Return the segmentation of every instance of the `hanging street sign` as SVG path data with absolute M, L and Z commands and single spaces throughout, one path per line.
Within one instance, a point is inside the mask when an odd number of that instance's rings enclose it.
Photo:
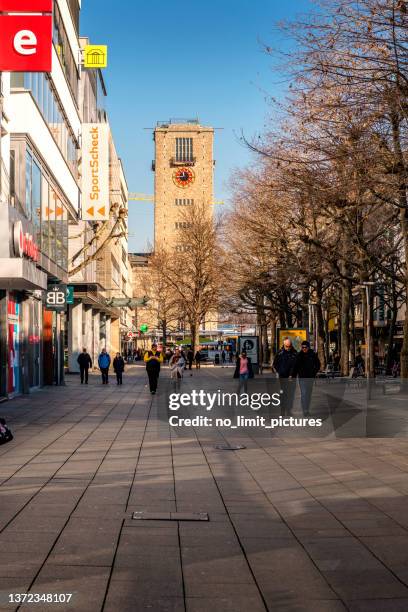
M 52 68 L 52 0 L 0 0 L 0 52 L 0 71 L 9 72 L 51 72 Z
M 67 295 L 66 303 L 71 305 L 74 304 L 74 286 L 67 286 L 66 297 Z
M 66 311 L 67 299 L 67 286 L 64 284 L 50 286 L 45 292 L 44 300 L 45 302 L 45 306 L 47 310 L 62 311 Z
M 144 306 L 148 303 L 149 299 L 145 296 L 142 298 L 111 298 L 106 300 L 106 305 L 113 307 L 124 307 L 135 308 L 140 306 Z
M 82 220 L 91 221 L 105 221 L 109 219 L 110 206 L 109 205 L 109 128 L 107 124 L 98 123 L 100 124 L 84 124 L 82 131 L 83 152 L 82 157 L 82 207 L 81 216 Z
M 107 55 L 107 45 L 86 45 L 83 50 L 84 68 L 95 69 L 107 68 L 108 53 Z

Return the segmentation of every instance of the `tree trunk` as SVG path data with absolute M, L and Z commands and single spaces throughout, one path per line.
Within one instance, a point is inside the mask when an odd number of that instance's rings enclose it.
M 326 367 L 326 355 L 325 346 L 326 340 L 325 323 L 323 314 L 322 301 L 323 294 L 322 285 L 321 281 L 318 281 L 316 289 L 316 306 L 315 304 L 316 312 L 317 336 L 317 351 L 321 364 L 323 371 Z
M 166 320 L 162 320 L 162 343 L 163 347 L 165 347 L 167 343 L 167 322 Z
M 350 341 L 351 357 L 351 361 L 354 365 L 356 356 L 356 345 L 355 322 L 355 308 L 353 295 L 351 290 L 350 292 L 350 329 L 351 327 L 350 334 Z
M 191 346 L 194 353 L 194 356 L 197 351 L 199 346 L 199 322 L 195 321 L 190 321 Z
M 403 329 L 403 341 L 400 359 L 401 371 L 401 379 L 408 379 L 408 307 L 406 303 L 405 311 L 405 315 Z M 400 214 L 402 235 L 403 234 L 405 262 L 405 286 L 406 302 L 408 298 L 408 209 L 402 209 Z
M 349 361 L 350 339 L 350 291 L 349 282 L 345 280 L 342 281 L 341 302 L 341 372 L 343 376 L 349 376 Z
M 392 370 L 394 355 L 394 338 L 396 326 L 398 310 L 398 304 L 396 288 L 395 284 L 395 280 L 393 278 L 392 283 L 392 316 L 391 318 L 388 336 L 388 346 L 386 362 L 385 366 L 386 368 L 386 374 L 391 374 Z
M 271 329 L 270 356 L 270 361 L 272 365 L 276 352 L 277 326 L 277 322 L 275 318 L 272 318 L 270 327 Z M 279 346 L 278 349 L 279 351 Z

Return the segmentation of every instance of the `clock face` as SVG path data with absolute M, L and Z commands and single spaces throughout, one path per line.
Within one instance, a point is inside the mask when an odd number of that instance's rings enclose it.
M 178 187 L 185 188 L 194 182 L 195 178 L 194 172 L 189 168 L 183 167 L 174 171 L 173 176 L 173 181 Z

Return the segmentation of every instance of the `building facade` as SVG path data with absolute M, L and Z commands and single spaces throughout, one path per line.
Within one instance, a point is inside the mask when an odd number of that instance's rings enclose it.
M 116 152 L 103 103 L 106 92 L 100 70 L 83 70 L 82 62 L 83 47 L 88 40 L 79 37 L 80 0 L 54 0 L 53 5 L 52 54 L 52 71 L 48 73 L 20 72 L 0 74 L 0 111 L 1 121 L 0 144 L 0 399 L 27 392 L 43 385 L 63 383 L 66 368 L 76 371 L 78 353 L 85 345 L 95 359 L 103 345 L 110 350 L 120 350 L 123 332 L 131 323 L 131 313 L 114 306 L 108 300 L 114 295 L 131 295 L 127 251 L 127 186 L 122 166 Z M 105 222 L 82 221 L 82 193 L 83 173 L 81 148 L 83 124 L 106 123 L 109 134 L 109 161 L 103 171 L 109 178 L 109 216 Z M 44 291 L 55 286 L 72 284 L 74 288 L 74 303 L 65 310 L 48 310 L 44 304 Z M 100 272 L 100 262 L 105 256 L 104 249 L 113 254 L 112 269 Z M 105 228 L 113 228 L 119 235 L 112 238 L 106 236 Z
M 186 206 L 204 205 L 212 216 L 214 199 L 213 180 L 214 159 L 213 154 L 214 128 L 201 126 L 198 120 L 171 120 L 167 122 L 159 122 L 154 130 L 155 156 L 153 167 L 155 173 L 154 192 L 155 205 L 154 234 L 155 250 L 162 248 L 168 250 L 173 249 L 182 252 L 184 246 L 181 242 L 179 232 L 183 219 L 183 211 Z
M 52 73 L 2 73 L 1 78 L 1 184 L 0 223 L 1 230 L 0 253 L 1 264 L 0 281 L 0 349 L 1 355 L 0 396 L 9 397 L 42 385 L 62 382 L 64 370 L 64 336 L 66 324 L 65 314 L 46 310 L 42 301 L 43 291 L 52 284 L 66 283 L 68 279 L 68 224 L 78 218 L 80 191 L 78 176 L 78 159 L 81 125 L 78 103 L 79 63 L 79 0 L 59 0 L 54 2 L 53 21 Z
M 95 365 L 100 352 L 104 347 L 110 353 L 120 352 L 126 347 L 127 337 L 132 325 L 132 314 L 129 308 L 115 306 L 111 300 L 131 297 L 131 283 L 129 279 L 128 240 L 127 216 L 128 212 L 128 188 L 122 163 L 117 153 L 105 108 L 106 87 L 100 71 L 89 69 L 82 72 L 79 87 L 80 107 L 82 124 L 87 126 L 100 125 L 106 126 L 108 142 L 108 160 L 106 166 L 100 168 L 109 178 L 109 189 L 108 216 L 104 221 L 82 220 L 70 226 L 69 255 L 69 282 L 74 288 L 74 302 L 68 309 L 68 331 L 67 336 L 68 370 L 72 373 L 79 372 L 78 355 L 85 347 Z M 80 163 L 80 173 L 83 181 L 87 170 Z M 87 38 L 81 38 L 80 43 L 83 48 L 89 42 Z M 86 194 L 83 194 L 82 210 L 86 208 L 85 199 Z
M 154 189 L 155 212 L 154 217 L 154 245 L 156 251 L 162 249 L 186 254 L 189 246 L 183 243 L 181 230 L 187 228 L 184 213 L 187 207 L 201 206 L 212 219 L 214 211 L 214 168 L 215 164 L 213 151 L 214 141 L 214 129 L 200 124 L 198 119 L 176 120 L 158 123 L 154 131 L 155 157 L 152 163 L 152 168 L 155 174 Z M 218 316 L 216 312 L 209 312 L 201 325 L 201 333 L 215 332 L 218 324 Z

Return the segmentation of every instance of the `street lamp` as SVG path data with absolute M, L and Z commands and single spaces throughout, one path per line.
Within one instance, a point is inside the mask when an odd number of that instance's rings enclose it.
M 364 288 L 366 297 L 366 322 L 365 320 L 366 328 L 366 367 L 367 389 L 367 399 L 371 399 L 371 380 L 374 376 L 374 365 L 372 357 L 372 332 L 371 292 L 372 288 L 376 285 L 376 281 L 365 281 L 356 287 L 359 288 Z

